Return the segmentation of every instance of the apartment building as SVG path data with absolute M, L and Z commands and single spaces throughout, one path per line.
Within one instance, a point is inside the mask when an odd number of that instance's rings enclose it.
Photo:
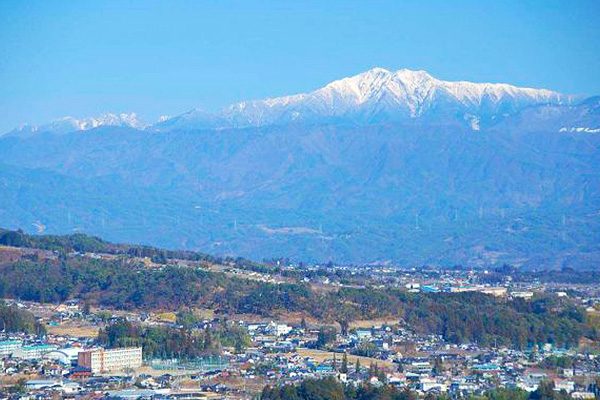
M 139 368 L 142 364 L 142 347 L 126 347 L 128 348 L 104 349 L 97 349 L 80 352 L 78 355 L 78 365 L 85 367 L 90 369 L 92 373 L 99 373 L 121 371 L 127 369 Z
M 41 359 L 45 354 L 58 349 L 58 345 L 46 344 L 36 344 L 32 345 L 22 346 L 20 349 L 16 350 L 13 356 L 19 358 L 31 360 Z
M 11 355 L 21 349 L 22 345 L 22 341 L 18 340 L 2 340 L 4 341 L 0 341 L 0 358 L 2 357 Z

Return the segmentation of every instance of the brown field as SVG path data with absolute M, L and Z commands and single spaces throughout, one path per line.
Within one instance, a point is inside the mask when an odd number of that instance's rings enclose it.
M 155 369 L 147 365 L 135 369 L 135 374 L 146 374 L 152 376 L 160 376 L 165 374 L 169 374 L 175 376 L 185 376 L 197 373 L 197 372 L 189 370 L 161 370 Z M 111 374 L 105 374 L 108 376 Z
M 328 359 L 333 359 L 334 353 L 338 363 L 341 363 L 343 354 L 313 349 L 299 348 L 298 347 L 297 352 L 301 357 L 310 357 L 318 362 L 322 362 Z M 373 358 L 356 356 L 348 354 L 348 364 L 351 369 L 355 364 L 357 359 L 359 359 L 362 367 L 368 367 L 371 363 L 378 364 L 378 366 L 396 370 L 396 367 L 394 363 L 390 361 L 386 361 Z
M 359 320 L 350 322 L 350 328 L 370 328 L 374 326 L 389 325 L 397 325 L 399 321 L 398 317 L 390 317 L 386 318 L 382 318 L 369 320 Z
M 40 377 L 39 375 L 35 374 L 16 374 L 14 375 L 0 375 L 0 387 L 8 387 L 16 385 L 19 381 L 24 380 L 39 379 Z
M 81 326 L 83 325 L 70 325 L 64 324 L 57 326 L 46 326 L 48 333 L 55 335 L 61 335 L 77 337 L 84 337 L 93 338 L 97 337 L 99 328 L 89 325 Z

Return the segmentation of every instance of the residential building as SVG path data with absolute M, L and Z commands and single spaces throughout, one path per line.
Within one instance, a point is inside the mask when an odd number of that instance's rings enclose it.
M 10 356 L 22 347 L 22 341 L 18 340 L 3 340 L 5 341 L 0 341 L 0 357 Z
M 16 357 L 24 359 L 32 360 L 37 359 L 41 359 L 45 354 L 57 349 L 58 349 L 58 346 L 49 344 L 35 344 L 33 345 L 23 346 L 12 354 Z
M 78 365 L 88 368 L 94 373 L 110 372 L 115 371 L 121 371 L 127 369 L 140 367 L 142 364 L 142 347 L 126 347 L 128 348 L 104 349 L 98 349 L 80 352 L 78 355 Z

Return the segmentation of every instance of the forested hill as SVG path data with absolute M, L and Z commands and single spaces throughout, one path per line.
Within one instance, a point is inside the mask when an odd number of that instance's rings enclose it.
M 204 261 L 212 263 L 221 263 L 225 262 L 243 266 L 251 266 L 256 264 L 244 258 L 216 257 L 200 252 L 184 250 L 171 250 L 143 245 L 121 244 L 112 243 L 95 236 L 79 233 L 68 235 L 32 235 L 19 230 L 11 230 L 0 228 L 0 245 L 54 251 L 64 254 L 71 252 L 88 253 L 100 253 L 136 257 L 146 257 L 164 262 L 169 259 L 174 259 L 196 261 Z
M 23 310 L 16 306 L 12 305 L 7 305 L 0 301 L 0 323 L 2 327 L 2 332 L 23 332 L 31 334 L 45 334 L 45 327 L 38 322 L 33 314 L 27 310 Z
M 277 284 L 242 278 L 211 270 L 208 256 L 185 252 L 181 254 L 143 247 L 154 260 L 150 267 L 135 255 L 137 246 L 115 245 L 82 235 L 59 237 L 30 236 L 17 232 L 5 231 L 0 234 L 0 244 L 15 246 L 36 246 L 54 251 L 31 252 L 31 247 L 3 247 L 0 256 L 0 297 L 45 302 L 59 302 L 76 297 L 88 304 L 120 309 L 173 310 L 194 307 L 209 308 L 224 314 L 253 314 L 265 317 L 278 317 L 291 312 L 313 318 L 324 323 L 344 325 L 351 321 L 379 318 L 389 318 L 421 333 L 438 334 L 455 343 L 505 344 L 523 348 L 539 343 L 554 343 L 559 346 L 575 347 L 584 336 L 597 341 L 600 337 L 598 329 L 590 324 L 584 310 L 576 306 L 568 299 L 551 296 L 539 296 L 530 301 L 520 300 L 501 300 L 479 293 L 440 293 L 436 294 L 412 293 L 397 289 L 343 288 L 323 292 L 299 281 Z M 111 257 L 81 254 L 92 249 L 100 253 L 104 249 L 118 255 Z M 199 259 L 182 264 L 166 256 L 187 255 L 189 259 Z

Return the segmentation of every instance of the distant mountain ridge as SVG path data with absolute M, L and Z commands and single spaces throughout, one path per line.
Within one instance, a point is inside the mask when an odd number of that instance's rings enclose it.
M 338 122 L 363 124 L 420 119 L 439 121 L 450 119 L 468 124 L 477 131 L 481 122 L 517 112 L 526 107 L 534 105 L 569 105 L 577 101 L 576 97 L 544 89 L 522 88 L 506 84 L 459 81 L 455 82 L 439 80 L 424 71 L 415 71 L 407 69 L 391 71 L 381 68 L 374 68 L 358 75 L 334 81 L 312 92 L 261 100 L 244 101 L 233 104 L 215 113 L 196 109 L 171 118 L 162 117 L 156 124 L 145 124 L 138 119 L 135 113 L 105 114 L 96 118 L 76 119 L 72 117 L 65 117 L 40 126 L 24 126 L 15 130 L 13 134 L 32 134 L 38 132 L 63 133 L 73 131 L 83 131 L 102 126 L 125 126 L 152 131 L 160 131 L 200 129 L 220 129 L 258 127 L 296 123 L 333 123 Z
M 298 122 L 328 122 L 341 120 L 362 123 L 403 120 L 429 117 L 442 111 L 460 118 L 468 117 L 482 119 L 505 113 L 513 113 L 527 106 L 538 104 L 563 105 L 573 103 L 574 97 L 543 89 L 521 88 L 504 84 L 441 81 L 433 77 L 426 72 L 403 69 L 393 72 L 380 68 L 374 68 L 361 74 L 335 81 L 318 90 L 308 93 L 261 100 L 241 102 L 230 106 L 215 114 L 194 110 L 156 125 L 158 130 L 205 128 L 255 127 Z
M 122 113 L 118 114 L 110 113 L 106 113 L 99 116 L 78 119 L 70 116 L 63 117 L 41 125 L 35 125 L 25 124 L 7 133 L 6 135 L 15 136 L 30 136 L 39 133 L 47 133 L 64 134 L 77 131 L 85 131 L 103 126 L 114 126 L 129 127 L 139 129 L 145 129 L 148 125 L 139 119 L 136 113 Z
M 139 126 L 127 118 L 102 119 L 100 123 L 67 123 L 81 130 L 69 132 L 40 128 L 31 133 L 0 136 L 0 226 L 52 233 L 87 232 L 115 241 L 141 243 L 256 259 L 280 257 L 319 262 L 427 264 L 486 266 L 508 263 L 529 268 L 600 268 L 600 97 L 592 97 L 582 101 L 547 90 L 517 88 L 509 85 L 442 82 L 421 71 L 374 69 L 305 94 L 241 103 L 214 114 L 195 111 L 148 126 Z

